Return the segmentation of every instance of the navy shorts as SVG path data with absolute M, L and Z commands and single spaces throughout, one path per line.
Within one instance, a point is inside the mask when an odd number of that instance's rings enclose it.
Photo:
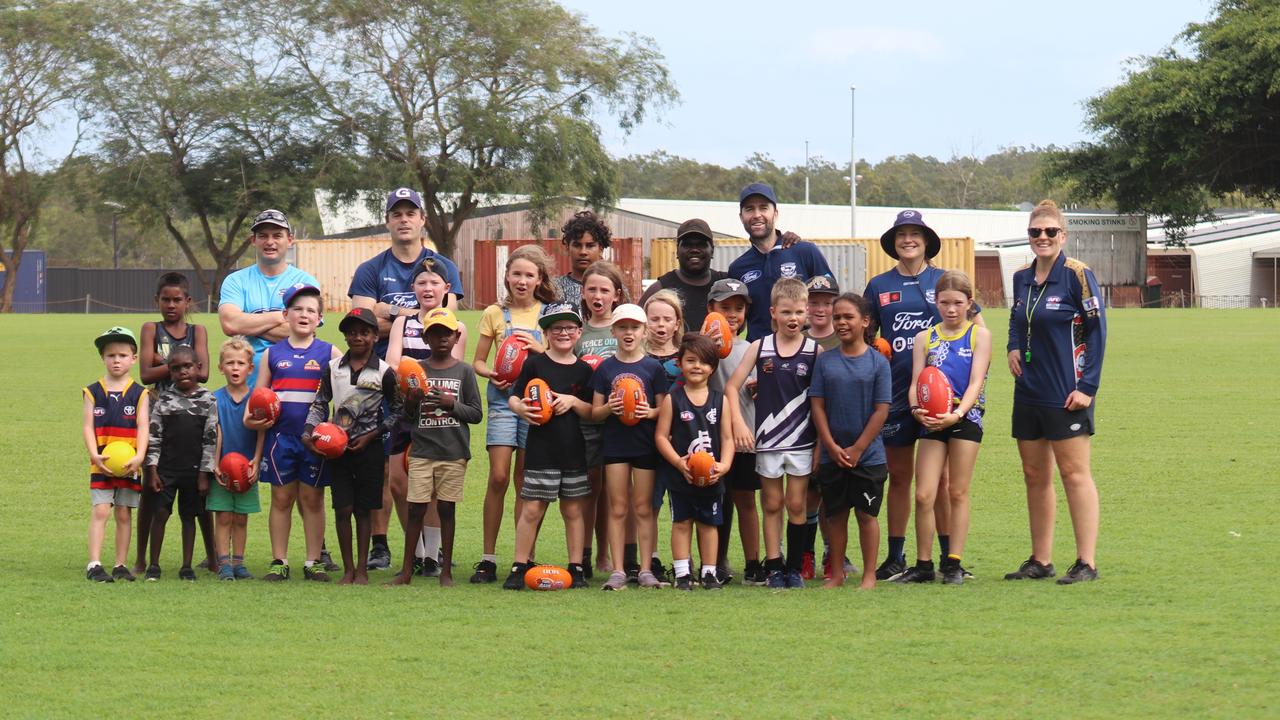
M 904 407 L 900 410 L 891 409 L 881 432 L 882 439 L 886 447 L 911 447 L 921 435 L 921 427 L 912 415 L 909 408 Z
M 297 481 L 312 487 L 324 487 L 326 483 L 322 468 L 322 461 L 321 457 L 309 451 L 302 443 L 299 437 L 278 433 L 269 433 L 265 440 L 260 478 L 274 486 L 282 486 Z
M 730 469 L 725 478 L 724 483 L 727 489 L 731 491 L 759 491 L 761 487 L 760 477 L 756 471 L 756 458 L 754 453 L 740 452 L 735 453 Z
M 1014 402 L 1012 414 L 1012 436 L 1018 440 L 1063 440 L 1082 435 L 1094 435 L 1094 412 L 1095 402 L 1086 408 L 1070 411 L 1060 407 L 1046 407 Z
M 723 495 L 719 494 L 709 495 L 697 495 L 672 491 L 670 495 L 671 502 L 672 522 L 680 522 L 692 520 L 696 523 L 715 526 L 720 526 L 723 522 L 722 507 Z
M 646 456 L 625 457 L 607 456 L 603 457 L 603 465 L 622 464 L 629 464 L 633 469 L 646 470 L 656 470 L 657 466 L 656 455 L 648 455 Z M 655 488 L 658 486 L 655 481 Z

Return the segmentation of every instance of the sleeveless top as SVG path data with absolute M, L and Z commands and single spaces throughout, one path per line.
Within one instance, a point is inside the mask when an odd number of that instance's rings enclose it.
M 974 339 L 974 323 L 970 321 L 964 331 L 957 336 L 949 337 L 942 334 L 941 324 L 933 326 L 928 333 L 926 364 L 940 369 L 951 384 L 954 393 L 953 406 L 958 406 L 969 385 L 972 370 Z M 984 385 L 974 406 L 966 413 L 965 417 L 982 427 L 982 418 L 985 411 L 985 380 Z
M 176 338 L 165 329 L 163 322 L 156 322 L 153 348 L 156 358 L 163 362 L 167 362 L 168 356 L 173 349 L 180 346 L 194 347 L 195 326 L 188 322 L 186 335 L 180 338 Z M 172 382 L 167 378 L 155 382 L 153 399 L 158 398 L 163 391 L 172 388 Z
M 757 376 L 756 419 L 756 452 L 798 450 L 814 447 L 816 434 L 811 422 L 808 392 L 818 351 L 817 342 L 810 338 L 804 338 L 800 348 L 794 355 L 784 357 L 777 352 L 775 333 L 762 338 L 756 365 Z
M 687 395 L 684 386 L 673 387 L 669 395 L 672 405 L 672 420 L 670 432 L 670 441 L 677 454 L 683 456 L 699 451 L 708 452 L 719 461 L 720 457 L 721 417 L 724 408 L 723 393 L 708 388 L 708 396 L 704 405 L 694 405 Z M 660 464 L 668 487 L 671 491 L 690 495 L 713 496 L 722 494 L 724 481 L 705 487 L 693 486 L 672 466 L 664 462 Z
M 102 381 L 97 381 L 83 389 L 85 394 L 93 400 L 93 425 L 97 450 L 99 455 L 108 443 L 122 441 L 137 449 L 137 419 L 138 407 L 144 396 L 145 387 L 130 380 L 125 389 L 117 392 L 107 391 Z M 90 488 L 95 489 L 113 490 L 119 488 L 141 491 L 140 477 L 116 478 L 99 473 L 96 467 L 91 465 Z
M 287 337 L 269 348 L 266 357 L 271 373 L 270 387 L 279 397 L 281 408 L 279 418 L 268 432 L 299 437 L 303 433 L 310 406 L 314 399 L 327 365 L 332 357 L 332 344 L 315 338 L 308 347 L 304 349 L 293 348 Z

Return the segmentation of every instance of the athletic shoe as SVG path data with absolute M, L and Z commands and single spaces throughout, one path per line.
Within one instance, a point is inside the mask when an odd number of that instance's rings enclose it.
M 1060 585 L 1067 585 L 1082 582 L 1092 581 L 1098 579 L 1098 574 L 1095 568 L 1086 564 L 1082 560 L 1077 559 L 1064 576 L 1055 581 Z
M 114 581 L 134 582 L 136 578 L 124 564 L 113 567 L 111 575 Z
M 825 553 L 822 559 L 823 575 L 823 579 L 826 580 L 831 578 L 831 556 Z
M 412 564 L 411 575 L 416 576 L 422 576 L 423 562 L 425 558 L 415 557 Z
M 628 584 L 629 583 L 636 584 L 638 581 L 638 577 L 640 570 L 640 566 L 637 564 L 633 565 L 624 565 L 624 569 Z
M 496 563 L 490 561 L 482 560 L 473 566 L 475 572 L 470 579 L 470 583 L 475 584 L 484 584 L 496 582 Z
M 721 586 L 731 583 L 735 577 L 735 573 L 733 569 L 727 565 L 718 565 L 716 568 L 717 579 Z
M 802 566 L 799 573 L 802 579 L 811 580 L 815 578 L 815 554 L 812 552 L 804 552 L 802 558 Z
M 304 579 L 319 582 L 330 582 L 330 578 L 324 566 L 318 562 L 308 567 L 304 565 Z
M 614 591 L 625 590 L 627 585 L 628 580 L 626 574 L 620 571 L 613 571 L 602 587 L 604 591 Z
M 114 579 L 100 564 L 96 564 L 86 570 L 86 578 L 90 581 L 100 583 L 113 583 Z
M 517 563 L 512 566 L 510 573 L 503 584 L 503 589 L 508 590 L 521 590 L 524 586 L 524 578 L 526 567 Z
M 180 568 L 178 576 L 180 580 L 195 582 L 197 578 L 196 574 L 192 568 L 183 566 L 185 567 Z
M 859 575 L 861 570 L 846 556 L 843 562 L 846 575 Z
M 290 580 L 290 571 L 289 566 L 278 561 L 273 561 L 267 573 L 263 576 L 262 580 L 268 582 L 277 582 Z
M 370 570 L 378 570 L 389 569 L 391 562 L 391 558 L 389 550 L 386 546 L 379 544 L 373 546 L 370 550 L 367 562 L 367 568 Z M 322 562 L 329 556 L 326 550 L 321 556 Z M 335 572 L 338 568 L 335 564 L 333 568 L 328 568 L 328 562 L 325 567 Z
M 686 574 L 684 575 L 676 576 L 674 587 L 678 590 L 691 592 L 693 589 L 692 579 L 690 575 Z
M 252 580 L 254 577 L 243 564 L 233 566 L 234 575 L 236 580 Z
M 637 579 L 637 583 L 640 587 L 645 588 L 658 589 L 664 586 L 662 582 L 658 579 L 652 571 L 647 570 L 643 570 L 638 573 Z
M 928 569 L 923 569 L 918 564 L 907 569 L 890 581 L 903 584 L 928 583 L 935 581 L 936 573 L 932 568 Z
M 1008 573 L 1004 576 L 1004 580 L 1039 579 L 1050 578 L 1055 576 L 1055 570 L 1052 562 L 1046 565 L 1039 562 L 1032 556 L 1022 563 L 1018 570 L 1012 573 Z
M 197 564 L 196 569 L 209 569 L 210 566 L 208 557 L 206 557 Z
M 439 577 L 442 571 L 441 567 L 437 560 L 428 557 L 422 559 L 420 575 L 423 577 Z
M 584 551 L 582 565 L 582 573 L 585 580 L 591 580 L 594 575 L 592 560 L 592 553 L 590 548 L 586 548 Z
M 806 586 L 801 571 L 790 570 L 785 574 L 786 586 L 789 589 L 802 589 Z
M 703 573 L 701 580 L 702 588 L 705 590 L 722 590 L 722 584 L 714 573 Z
M 905 572 L 907 568 L 904 561 L 895 558 L 893 559 L 887 559 L 876 569 L 876 577 L 877 581 L 892 581 Z
M 944 565 L 941 569 L 941 576 L 943 584 L 958 585 L 963 584 L 965 578 L 963 569 L 957 564 L 952 566 Z
M 771 589 L 784 589 L 788 588 L 786 574 L 782 571 L 773 571 L 768 573 L 766 582 L 766 586 Z
M 153 564 L 148 566 L 145 572 L 144 579 L 147 581 L 158 581 L 161 577 L 161 568 L 157 565 Z
M 217 576 L 220 581 L 232 581 L 236 580 L 234 570 L 228 562 L 220 565 Z
M 650 563 L 650 570 L 664 587 L 669 587 L 674 576 L 674 569 L 670 570 L 663 565 L 659 557 L 653 557 Z
M 961 565 L 960 570 L 962 574 L 965 579 L 973 579 L 974 575 L 967 569 L 962 566 Z
M 321 564 L 326 572 L 336 572 L 343 569 L 332 558 L 329 551 L 323 545 L 322 548 L 318 563 Z M 389 563 L 389 552 L 388 555 L 387 553 Z
M 584 569 L 586 566 L 572 564 L 567 568 L 572 578 L 570 589 L 580 589 L 589 587 L 585 575 Z
M 767 581 L 767 575 L 761 563 L 757 560 L 752 560 L 747 562 L 745 566 L 743 584 L 749 586 L 764 586 Z

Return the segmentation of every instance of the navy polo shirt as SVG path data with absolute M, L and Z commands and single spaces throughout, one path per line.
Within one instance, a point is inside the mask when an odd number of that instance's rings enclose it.
M 770 253 L 762 253 L 753 246 L 732 262 L 728 270 L 729 277 L 740 280 L 746 285 L 751 301 L 747 311 L 747 341 L 754 341 L 772 332 L 769 309 L 771 289 L 777 280 L 786 277 L 795 277 L 804 282 L 815 276 L 832 273 L 818 246 L 810 242 L 800 241 L 788 248 L 782 248 L 781 231 L 776 231 L 775 244 Z

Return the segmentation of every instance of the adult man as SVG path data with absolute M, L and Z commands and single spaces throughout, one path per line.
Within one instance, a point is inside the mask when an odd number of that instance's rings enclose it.
M 758 182 L 747 185 L 740 193 L 740 219 L 753 245 L 730 265 L 728 275 L 745 283 L 752 301 L 748 307 L 748 341 L 754 341 L 771 332 L 770 305 L 770 292 L 775 282 L 782 277 L 796 277 L 803 281 L 818 275 L 834 275 L 816 244 L 803 241 L 788 244 L 782 233 L 775 229 L 778 213 L 776 196 L 772 187 L 767 184 Z
M 678 227 L 676 241 L 677 268 L 659 277 L 644 293 L 639 302 L 642 306 L 657 291 L 664 288 L 673 289 L 681 299 L 686 331 L 699 331 L 707 313 L 708 290 L 715 281 L 729 276 L 725 272 L 712 269 L 710 265 L 714 251 L 714 239 L 708 224 L 702 219 L 695 218 L 686 221 Z
M 562 302 L 569 304 L 579 312 L 583 312 L 581 305 L 584 272 L 593 263 L 602 259 L 604 251 L 610 246 L 611 231 L 591 210 L 585 210 L 576 213 L 562 228 L 562 242 L 569 252 L 571 267 L 570 272 L 556 278 L 555 282 L 560 292 Z

